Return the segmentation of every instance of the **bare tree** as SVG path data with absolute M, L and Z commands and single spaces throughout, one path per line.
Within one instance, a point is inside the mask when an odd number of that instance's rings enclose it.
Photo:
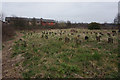
M 118 21 L 119 33 L 120 31 L 120 0 L 118 3 Z
M 69 21 L 67 21 L 67 25 L 68 27 L 71 26 L 71 22 Z
M 117 14 L 117 15 L 114 20 L 115 25 L 116 24 L 120 24 L 120 14 Z
M 0 20 L 3 21 L 4 19 L 4 14 L 2 13 L 0 13 Z
M 118 13 L 114 20 L 114 22 L 117 26 L 118 24 L 119 33 L 120 31 L 120 0 L 118 3 Z
M 118 3 L 118 13 L 114 20 L 115 25 L 116 24 L 120 24 L 120 0 Z
M 36 18 L 33 18 L 32 21 L 32 25 L 35 26 L 36 26 Z

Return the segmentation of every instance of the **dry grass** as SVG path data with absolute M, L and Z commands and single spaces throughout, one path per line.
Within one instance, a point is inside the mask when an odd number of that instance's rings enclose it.
M 17 57 L 20 53 L 24 58 L 24 60 L 15 65 L 18 67 L 22 65 L 23 69 L 23 70 L 21 73 L 24 78 L 32 78 L 30 77 L 36 78 L 40 78 L 44 77 L 51 78 L 87 78 L 91 77 L 106 78 L 110 78 L 117 77 L 118 72 L 117 65 L 118 61 L 117 56 L 118 51 L 117 46 L 118 46 L 117 39 L 118 41 L 117 34 L 114 36 L 110 36 L 113 38 L 114 42 L 115 43 L 108 43 L 107 40 L 108 36 L 107 33 L 113 34 L 112 31 L 113 30 L 96 30 L 98 31 L 83 29 L 76 29 L 74 30 L 79 32 L 72 32 L 71 31 L 71 29 L 63 29 L 61 30 L 58 29 L 54 30 L 47 30 L 43 31 L 43 33 L 40 31 L 34 32 L 30 31 L 26 32 L 23 31 L 22 33 L 24 33 L 23 39 L 21 40 L 16 41 L 14 46 L 13 47 L 13 52 L 12 57 Z M 93 32 L 97 32 L 97 33 L 101 32 L 105 35 L 102 35 L 101 40 L 100 42 L 97 42 L 95 38 L 95 33 Z M 76 44 L 75 40 L 78 35 L 80 35 L 81 36 L 77 38 L 80 40 L 81 40 L 81 44 L 77 45 Z M 71 40 L 67 43 L 65 43 L 65 37 L 67 37 Z M 89 38 L 88 40 L 84 40 L 85 36 L 88 36 Z M 48 36 L 48 39 L 44 36 Z M 59 40 L 59 38 L 62 38 L 62 40 Z M 71 35 L 71 33 L 72 33 L 75 35 Z M 43 38 L 40 37 L 43 35 Z M 45 31 L 45 35 L 44 33 Z M 92 31 L 92 35 L 91 33 Z M 61 36 L 60 34 L 61 32 Z

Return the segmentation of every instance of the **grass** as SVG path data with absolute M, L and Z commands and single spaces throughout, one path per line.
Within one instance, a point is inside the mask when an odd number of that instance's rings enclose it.
M 112 74 L 116 73 L 117 75 L 117 71 L 114 69 L 117 68 L 117 55 L 118 51 L 117 46 L 115 43 L 108 44 L 106 40 L 107 40 L 107 34 L 104 33 L 106 31 L 102 30 L 95 31 L 97 32 L 102 32 L 105 34 L 102 38 L 100 43 L 95 40 L 95 35 L 93 34 L 87 34 L 82 33 L 83 32 L 93 32 L 89 30 L 84 30 L 78 29 L 79 32 L 81 32 L 81 33 L 73 33 L 75 34 L 69 36 L 71 42 L 65 43 L 64 39 L 67 35 L 71 33 L 70 30 L 63 29 L 62 32 L 67 31 L 63 34 L 61 35 L 59 35 L 59 30 L 45 31 L 48 32 L 54 32 L 50 34 L 46 34 L 48 35 L 48 39 L 45 39 L 45 37 L 41 38 L 42 34 L 42 32 L 40 32 L 36 33 L 32 32 L 32 35 L 26 34 L 31 32 L 27 31 L 29 32 L 24 32 L 23 31 L 24 35 L 23 37 L 27 44 L 26 48 L 25 46 L 24 48 L 24 41 L 16 41 L 14 46 L 13 47 L 13 52 L 12 57 L 15 57 L 21 53 L 24 58 L 24 60 L 18 63 L 22 63 L 22 68 L 23 66 L 24 70 L 22 73 L 23 78 L 33 78 L 31 77 L 40 78 L 44 77 L 47 78 L 73 78 L 86 77 L 84 78 L 93 77 L 102 77 L 100 78 L 107 77 L 116 77 L 116 76 Z M 75 42 L 75 38 L 75 37 L 80 34 L 79 40 L 80 39 L 82 43 L 76 46 Z M 84 40 L 85 35 L 89 36 L 89 40 L 88 41 Z M 117 41 L 117 36 L 115 36 L 114 40 Z M 59 40 L 59 38 L 62 38 L 62 40 Z M 16 64 L 16 66 L 19 66 L 19 64 Z M 54 33 L 56 32 L 57 34 L 55 35 Z M 101 75 L 100 73 L 101 70 Z M 34 43 L 34 47 L 33 45 Z
M 102 55 L 97 52 L 95 52 L 92 56 L 94 60 L 100 60 L 102 56 L 100 56 Z

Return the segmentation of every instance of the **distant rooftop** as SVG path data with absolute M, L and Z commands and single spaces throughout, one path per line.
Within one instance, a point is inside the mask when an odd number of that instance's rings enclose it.
M 44 22 L 55 22 L 55 20 L 47 19 L 42 19 L 42 18 L 40 19 Z
M 5 21 L 16 20 L 17 18 L 25 20 L 32 21 L 34 18 L 30 18 L 18 17 L 7 17 L 6 16 Z M 55 20 L 49 19 L 44 19 L 42 18 L 38 19 L 40 18 L 36 18 L 35 17 L 36 21 L 40 21 L 47 22 L 55 22 Z

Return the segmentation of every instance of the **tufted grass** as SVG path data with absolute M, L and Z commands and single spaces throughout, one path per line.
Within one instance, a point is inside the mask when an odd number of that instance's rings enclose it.
M 59 34 L 55 35 L 56 34 L 48 34 L 48 39 L 42 38 L 41 39 L 42 32 L 40 31 L 31 35 L 28 35 L 29 31 L 25 33 L 24 34 L 23 38 L 24 38 L 27 44 L 27 46 L 25 47 L 21 44 L 23 44 L 23 41 L 16 41 L 14 46 L 13 47 L 13 52 L 12 57 L 17 57 L 17 55 L 22 54 L 22 55 L 24 58 L 24 60 L 19 63 L 21 63 L 24 70 L 22 73 L 23 78 L 47 78 L 75 78 L 86 77 L 84 78 L 95 77 L 101 78 L 110 77 L 118 77 L 112 74 L 116 73 L 117 75 L 117 55 L 118 51 L 116 42 L 110 44 L 107 43 L 107 38 L 106 32 L 110 32 L 111 31 L 101 30 L 95 31 L 96 32 L 102 32 L 106 35 L 102 36 L 101 42 L 97 42 L 95 39 L 95 35 L 94 34 L 90 34 L 90 32 L 95 32 L 93 31 L 95 30 L 84 30 L 78 29 L 78 33 L 74 33 L 74 35 L 72 35 L 68 36 L 66 35 L 71 33 L 70 30 L 63 29 L 62 31 L 66 31 L 66 33 L 61 35 L 61 37 Z M 78 34 L 80 34 L 80 36 L 81 44 L 77 46 L 76 47 L 74 39 Z M 70 42 L 66 43 L 65 44 L 64 39 L 66 36 L 69 37 L 70 38 Z M 87 41 L 83 40 L 85 35 L 89 36 L 89 40 Z M 59 33 L 59 30 L 53 30 L 49 31 L 45 31 L 48 32 L 53 32 Z M 88 34 L 84 34 L 81 32 L 88 32 Z M 116 41 L 117 37 L 117 34 L 114 39 Z M 60 36 L 62 39 L 62 41 L 59 41 Z M 17 64 L 17 66 L 18 68 L 20 64 Z M 34 47 L 32 46 L 34 43 Z

